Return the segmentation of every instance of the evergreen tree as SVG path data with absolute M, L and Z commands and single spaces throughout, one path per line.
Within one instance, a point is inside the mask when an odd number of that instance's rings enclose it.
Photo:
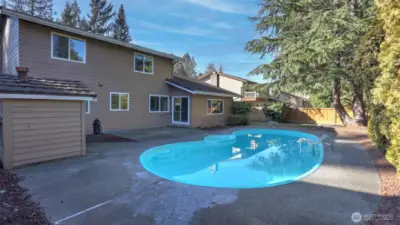
M 81 13 L 80 9 L 76 0 L 74 0 L 71 5 L 67 0 L 65 7 L 61 15 L 59 22 L 73 27 L 78 27 L 80 24 L 80 13 Z
M 132 39 L 130 33 L 128 24 L 127 24 L 125 12 L 123 4 L 121 4 L 118 14 L 115 19 L 113 24 L 112 25 L 112 37 L 117 40 L 129 43 L 130 41 L 131 43 Z
M 183 56 L 183 60 L 178 62 L 174 65 L 174 76 L 179 76 L 192 77 L 194 78 L 198 76 L 198 73 L 196 69 L 196 63 L 194 57 L 190 57 L 189 53 L 187 53 Z
M 113 5 L 106 0 L 91 0 L 90 3 L 90 13 L 88 13 L 88 19 L 86 23 L 83 23 L 82 27 L 86 30 L 93 33 L 101 35 L 107 35 L 112 29 L 112 25 L 110 22 L 115 13 L 113 11 Z
M 217 71 L 216 70 L 214 63 L 209 63 L 206 69 L 206 73 L 205 71 L 206 74 L 212 73 Z
M 30 15 L 39 17 L 44 19 L 53 20 L 53 1 L 51 0 L 26 0 L 26 8 L 25 12 Z
M 53 20 L 53 1 L 51 0 L 7 0 L 9 1 L 5 1 L 8 8 L 18 11 L 26 13 L 33 16 L 39 17 L 44 19 Z
M 20 12 L 26 12 L 27 8 L 27 0 L 9 0 L 4 3 L 8 6 L 6 7 Z
M 376 112 L 372 113 L 371 124 L 373 124 L 370 130 L 374 131 L 372 134 L 383 136 L 387 141 L 389 147 L 387 148 L 386 157 L 390 162 L 394 164 L 400 174 L 400 171 L 400 99 L 400 81 L 399 77 L 400 71 L 400 66 L 399 62 L 400 56 L 400 47 L 399 43 L 400 37 L 400 19 L 399 21 L 400 6 L 398 0 L 376 0 L 378 18 L 382 23 L 385 37 L 380 46 L 379 61 L 379 67 L 381 71 L 380 76 L 376 79 L 373 94 L 374 103 L 377 105 Z
M 219 68 L 219 73 L 222 73 L 223 75 L 224 71 L 223 66 L 221 64 Z
M 259 15 L 251 19 L 257 22 L 257 29 L 263 36 L 258 39 L 249 42 L 246 47 L 247 52 L 262 54 L 273 54 L 277 57 L 270 63 L 262 65 L 253 70 L 250 74 L 263 74 L 265 79 L 272 80 L 274 84 L 295 90 L 312 89 L 317 83 L 331 83 L 333 105 L 345 125 L 352 120 L 344 109 L 341 96 L 343 87 L 352 87 L 353 101 L 353 110 L 355 114 L 361 121 L 365 122 L 365 110 L 362 103 L 364 102 L 359 79 L 355 73 L 352 61 L 354 57 L 355 48 L 359 43 L 360 37 L 366 32 L 366 23 L 371 15 L 367 13 L 371 6 L 371 2 L 367 0 L 363 1 L 356 1 L 338 0 L 334 1 L 316 0 L 285 1 L 275 0 L 263 0 Z

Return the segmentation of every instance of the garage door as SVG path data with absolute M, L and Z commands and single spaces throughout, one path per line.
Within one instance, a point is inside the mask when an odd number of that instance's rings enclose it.
M 8 160 L 12 160 L 13 167 L 25 164 L 39 162 L 66 157 L 85 154 L 84 118 L 83 105 L 82 101 L 66 101 L 44 100 L 10 100 L 3 101 L 4 131 L 9 131 L 4 134 L 5 149 L 8 151 Z

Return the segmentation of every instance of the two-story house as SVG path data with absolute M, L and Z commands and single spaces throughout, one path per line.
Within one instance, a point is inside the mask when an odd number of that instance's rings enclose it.
M 0 8 L 1 48 L 1 57 L 0 70 L 4 75 L 0 81 L 0 115 L 3 115 L 3 134 L 10 135 L 10 130 L 19 130 L 8 140 L 3 140 L 5 145 L 9 142 L 12 150 L 22 145 L 27 149 L 28 144 L 19 144 L 16 137 L 24 135 L 24 140 L 40 140 L 36 151 L 44 151 L 42 145 L 51 145 L 55 148 L 62 146 L 65 151 L 58 150 L 61 155 L 68 151 L 72 138 L 79 138 L 81 145 L 80 150 L 84 149 L 84 134 L 92 132 L 94 119 L 100 119 L 102 132 L 108 132 L 173 125 L 193 127 L 206 127 L 224 124 L 231 111 L 232 100 L 237 94 L 202 82 L 173 76 L 173 66 L 180 58 L 169 54 L 84 31 L 79 29 L 4 8 Z M 21 161 L 32 162 L 56 158 L 48 156 L 54 153 L 49 150 L 35 156 L 38 160 L 31 160 L 29 155 L 20 156 Z M 13 101 L 7 99 L 41 100 L 39 102 Z M 17 78 L 17 66 L 23 76 Z M 78 130 L 72 127 L 71 122 L 79 126 Z M 82 106 L 84 116 L 79 114 Z M 74 136 L 70 133 L 84 133 Z M 16 129 L 15 124 L 21 124 Z M 83 123 L 81 128 L 78 121 Z M 81 107 L 79 101 L 83 101 Z M 70 101 L 69 105 L 64 103 Z

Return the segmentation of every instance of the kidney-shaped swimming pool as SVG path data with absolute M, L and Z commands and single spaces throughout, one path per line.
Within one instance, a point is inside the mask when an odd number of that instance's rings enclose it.
M 140 161 L 144 168 L 158 176 L 170 180 L 183 183 L 202 186 L 232 188 L 255 188 L 276 186 L 289 183 L 305 177 L 317 169 L 323 161 L 323 144 L 312 144 L 308 142 L 299 142 L 299 139 L 318 140 L 316 136 L 301 132 L 284 130 L 254 129 L 252 130 L 241 130 L 229 135 L 217 135 L 207 136 L 203 141 L 174 143 L 149 149 L 140 156 Z

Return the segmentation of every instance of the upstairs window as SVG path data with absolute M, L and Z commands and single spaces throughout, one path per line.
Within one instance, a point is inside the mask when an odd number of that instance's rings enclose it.
M 149 102 L 149 111 L 152 112 L 169 112 L 169 96 L 157 95 L 150 95 Z
M 111 92 L 110 95 L 110 110 L 113 111 L 129 111 L 129 93 L 123 93 L 115 92 Z
M 137 72 L 148 74 L 153 74 L 153 57 L 144 55 L 142 54 L 136 54 L 135 52 L 134 57 L 134 71 Z
M 224 104 L 223 100 L 209 99 L 208 98 L 207 107 L 207 114 L 210 115 L 219 115 L 224 113 Z
M 85 63 L 86 59 L 86 42 L 82 40 L 63 35 L 52 33 L 51 45 L 52 57 L 52 58 L 65 60 L 77 62 Z

